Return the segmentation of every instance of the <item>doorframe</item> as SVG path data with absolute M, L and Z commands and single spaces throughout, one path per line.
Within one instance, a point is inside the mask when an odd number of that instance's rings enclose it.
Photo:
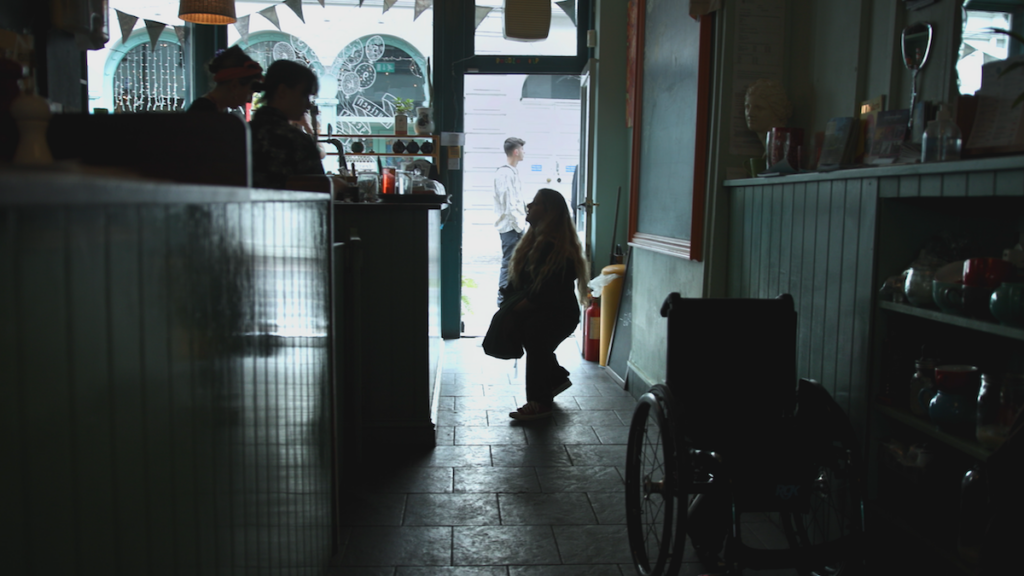
M 588 31 L 593 29 L 593 0 L 577 0 L 577 55 L 571 56 L 500 55 L 475 55 L 475 0 L 447 0 L 434 3 L 434 57 L 437 63 L 433 80 L 438 101 L 435 105 L 435 124 L 440 132 L 464 133 L 463 107 L 457 96 L 465 93 L 464 78 L 465 74 L 551 74 L 580 75 L 593 53 L 587 46 Z M 448 170 L 449 153 L 457 151 L 442 146 L 439 171 L 452 201 L 442 216 L 441 245 L 441 334 L 444 339 L 461 338 L 461 303 L 463 170 Z

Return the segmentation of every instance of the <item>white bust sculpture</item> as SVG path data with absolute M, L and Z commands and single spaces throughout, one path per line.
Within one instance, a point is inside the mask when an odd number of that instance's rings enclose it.
M 792 113 L 792 107 L 781 84 L 777 81 L 765 79 L 759 79 L 748 87 L 745 97 L 745 117 L 748 128 L 757 134 L 762 145 L 766 147 L 766 136 L 771 127 L 785 126 Z

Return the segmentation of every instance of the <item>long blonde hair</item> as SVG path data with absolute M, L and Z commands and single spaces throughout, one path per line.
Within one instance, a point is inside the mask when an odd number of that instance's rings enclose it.
M 533 202 L 540 202 L 544 209 L 544 219 L 540 222 L 533 222 L 516 246 L 509 267 L 509 284 L 535 292 L 544 280 L 568 260 L 572 261 L 577 278 L 577 288 L 581 303 L 585 303 L 587 296 L 586 284 L 589 278 L 589 267 L 583 253 L 575 227 L 570 217 L 565 200 L 561 194 L 554 190 L 545 188 L 539 190 Z M 550 243 L 554 249 L 545 261 L 538 262 L 543 246 Z M 533 285 L 527 286 L 519 286 L 519 281 L 528 270 Z

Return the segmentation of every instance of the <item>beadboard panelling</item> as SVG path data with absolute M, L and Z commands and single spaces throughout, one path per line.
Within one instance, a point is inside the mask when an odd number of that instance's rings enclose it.
M 0 459 L 8 464 L 0 478 L 0 554 L 11 574 L 249 574 L 272 568 L 275 573 L 324 574 L 332 552 L 328 316 L 328 200 L 319 201 L 234 201 L 187 204 L 169 202 L 55 203 L 42 206 L 25 201 L 0 206 Z
M 864 371 L 856 357 L 868 349 L 869 314 L 872 290 L 874 212 L 877 196 L 877 182 L 857 180 L 785 183 L 732 188 L 731 223 L 744 223 L 745 230 L 731 229 L 730 271 L 738 273 L 729 280 L 729 297 L 771 298 L 786 292 L 794 296 L 799 319 L 797 368 L 799 376 L 819 379 L 848 412 L 864 418 L 864 404 L 853 399 L 864 394 Z

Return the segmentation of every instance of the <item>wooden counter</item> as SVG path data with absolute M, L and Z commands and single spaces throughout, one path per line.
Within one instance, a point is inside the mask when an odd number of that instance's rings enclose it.
M 384 444 L 434 445 L 443 349 L 440 328 L 440 227 L 447 204 L 356 204 L 334 203 L 337 315 L 334 321 L 339 328 L 336 359 L 339 378 L 349 379 L 347 412 L 358 425 L 348 433 L 355 444 L 377 446 Z

